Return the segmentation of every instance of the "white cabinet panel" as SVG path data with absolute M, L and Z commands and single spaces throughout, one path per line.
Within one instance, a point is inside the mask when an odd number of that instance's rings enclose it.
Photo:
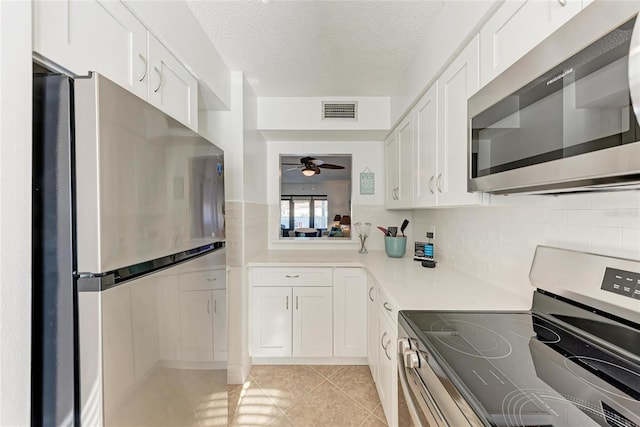
M 397 208 L 399 209 L 410 208 L 412 203 L 412 173 L 413 141 L 414 137 L 413 126 L 413 116 L 411 112 L 399 123 L 385 142 L 385 157 L 386 167 L 385 171 L 387 175 L 385 193 L 385 206 L 390 209 Z
M 251 268 L 250 277 L 252 286 L 332 286 L 332 268 L 297 267 L 288 267 L 284 268 L 268 267 Z
M 332 356 L 332 344 L 333 326 L 332 315 L 332 287 L 295 287 L 293 291 L 294 302 L 293 319 L 293 342 L 292 355 L 296 357 L 319 356 Z
M 226 270 L 222 269 L 217 270 L 203 271 L 182 274 L 180 277 L 180 289 L 183 291 L 208 290 L 217 289 L 226 289 Z
M 367 357 L 367 276 L 365 270 L 360 268 L 335 268 L 333 289 L 334 305 L 334 355 L 349 357 Z
M 438 205 L 443 206 L 454 206 L 478 204 L 481 200 L 480 193 L 467 193 L 468 167 L 468 138 L 467 105 L 468 98 L 479 89 L 478 59 L 478 36 L 476 36 L 445 71 L 438 80 L 438 115 L 441 126 L 439 136 L 438 153 L 438 174 L 435 180 L 435 186 L 438 193 Z
M 213 332 L 214 354 L 214 361 L 227 361 L 227 306 L 226 289 L 220 289 L 218 290 L 211 291 L 213 296 Z
M 482 61 L 481 66 L 482 87 L 519 59 L 525 54 L 580 11 L 582 7 L 581 0 L 569 0 L 565 1 L 553 0 L 516 0 L 504 2 L 502 5 L 480 31 Z
M 212 316 L 213 304 L 211 291 L 185 291 L 180 293 L 181 326 L 182 342 L 182 360 L 187 361 L 213 361 L 213 320 Z
M 191 128 L 197 130 L 198 111 L 197 96 L 197 81 L 187 70 L 150 32 L 148 35 L 149 77 L 148 98 L 151 103 Z
M 292 315 L 290 309 L 292 305 L 292 287 L 252 287 L 252 302 L 251 306 L 252 344 L 253 356 L 264 357 L 276 357 L 291 356 L 292 326 Z
M 88 71 L 97 71 L 143 98 L 147 96 L 146 67 L 147 45 L 147 29 L 119 2 L 114 1 L 98 2 L 93 0 L 83 1 L 66 0 L 68 1 L 35 1 L 33 8 L 33 49 L 41 56 L 78 75 L 86 75 Z
M 438 82 L 435 82 L 418 103 L 415 108 L 414 174 L 415 180 L 413 184 L 414 192 L 413 207 L 433 207 L 438 205 L 438 192 L 436 188 L 436 179 L 438 175 L 438 167 L 437 163 L 438 153 L 438 132 L 439 124 L 437 94 L 438 96 Z
M 158 325 L 157 323 L 158 317 L 157 304 L 158 300 L 155 279 L 142 279 L 135 284 L 131 289 L 133 337 L 134 349 L 134 359 L 135 377 L 137 381 L 145 376 L 156 364 L 159 358 Z

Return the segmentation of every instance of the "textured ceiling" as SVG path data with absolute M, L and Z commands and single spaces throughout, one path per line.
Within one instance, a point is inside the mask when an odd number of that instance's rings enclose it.
M 408 65 L 430 21 L 442 9 L 443 1 L 383 1 L 326 1 L 316 0 L 298 1 L 254 0 L 208 1 L 188 1 L 189 6 L 221 55 L 232 70 L 242 70 L 258 96 L 388 96 Z

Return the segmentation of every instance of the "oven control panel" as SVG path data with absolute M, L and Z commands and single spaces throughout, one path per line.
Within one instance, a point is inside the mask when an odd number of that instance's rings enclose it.
M 640 299 L 640 273 L 628 271 L 607 267 L 601 285 L 601 289 L 607 291 L 632 298 Z

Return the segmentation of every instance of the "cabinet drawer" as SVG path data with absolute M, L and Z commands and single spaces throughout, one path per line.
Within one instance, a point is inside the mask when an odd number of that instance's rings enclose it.
M 252 268 L 250 275 L 251 285 L 256 286 L 332 286 L 332 268 L 312 268 L 308 267 L 298 268 L 278 268 L 262 267 L 260 268 Z
M 380 307 L 380 311 L 385 313 L 393 323 L 395 326 L 397 323 L 398 311 L 398 307 L 394 300 L 390 298 L 383 288 L 379 287 L 378 290 L 378 303 Z
M 196 272 L 181 274 L 180 277 L 180 289 L 183 291 L 196 291 L 201 290 L 226 289 L 226 272 L 223 268 L 217 270 L 213 270 Z

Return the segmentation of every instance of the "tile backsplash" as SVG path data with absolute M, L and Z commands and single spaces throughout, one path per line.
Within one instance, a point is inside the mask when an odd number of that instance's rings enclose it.
M 592 193 L 552 196 L 491 196 L 489 206 L 442 209 L 418 210 L 413 211 L 414 235 L 422 240 L 426 232 L 435 229 L 435 245 L 436 259 L 455 265 L 459 269 L 480 278 L 523 295 L 529 294 L 532 289 L 528 279 L 529 271 L 536 245 L 545 245 L 591 252 L 612 256 L 640 259 L 640 192 L 635 191 Z

